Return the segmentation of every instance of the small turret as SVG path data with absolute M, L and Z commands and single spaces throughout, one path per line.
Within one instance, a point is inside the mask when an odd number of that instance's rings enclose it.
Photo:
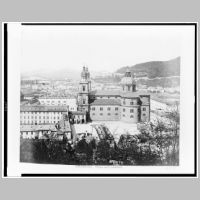
M 87 75 L 86 68 L 87 67 L 83 66 L 83 69 L 81 73 L 81 78 L 85 80 L 87 79 Z
M 87 78 L 88 80 L 90 77 L 90 73 L 88 69 L 88 67 L 86 67 L 86 71 L 85 69 Z

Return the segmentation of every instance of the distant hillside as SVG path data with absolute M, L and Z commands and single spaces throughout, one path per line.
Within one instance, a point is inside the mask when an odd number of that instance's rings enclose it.
M 42 70 L 38 71 L 38 70 L 26 73 L 21 73 L 21 78 L 24 79 L 29 79 L 33 80 L 37 79 L 38 80 L 40 79 L 45 80 L 43 79 L 52 80 L 63 80 L 67 78 L 69 79 L 78 80 L 80 79 L 80 73 L 72 69 L 71 69 L 65 68 L 67 69 L 63 69 L 55 70 L 57 69 L 47 70 Z
M 137 64 L 133 66 L 131 66 L 122 67 L 115 72 L 124 74 L 127 68 L 128 67 L 130 67 L 130 69 L 132 73 L 137 73 L 142 72 L 147 73 L 148 78 L 163 77 L 176 76 L 180 76 L 180 57 L 177 57 L 177 58 L 167 61 L 154 61 L 143 63 Z

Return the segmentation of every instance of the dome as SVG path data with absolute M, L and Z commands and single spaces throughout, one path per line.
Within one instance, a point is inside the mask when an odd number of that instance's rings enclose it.
M 121 81 L 121 84 L 126 85 L 131 85 L 135 84 L 135 82 L 133 78 L 131 77 L 123 77 Z
M 125 75 L 121 80 L 121 84 L 126 85 L 131 85 L 135 84 L 135 81 L 131 74 L 131 71 L 128 69 L 130 68 L 128 68 L 125 73 Z

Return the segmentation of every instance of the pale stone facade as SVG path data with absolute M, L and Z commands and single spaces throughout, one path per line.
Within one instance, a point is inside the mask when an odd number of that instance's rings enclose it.
M 121 85 L 122 89 L 120 91 L 114 90 L 116 91 L 91 91 L 91 82 L 89 77 L 89 73 L 88 69 L 84 67 L 81 76 L 81 81 L 79 86 L 78 103 L 78 110 L 82 111 L 86 111 L 88 114 L 88 119 L 94 121 L 117 121 L 121 120 L 126 122 L 135 123 L 142 122 L 146 122 L 150 121 L 150 95 L 141 93 L 136 90 L 136 83 L 129 70 L 127 70 L 124 76 L 121 81 Z
M 77 100 L 75 98 L 59 97 L 39 97 L 38 99 L 41 105 L 52 106 L 67 106 L 69 111 L 77 111 Z
M 36 124 L 34 125 L 41 124 L 54 124 L 61 120 L 62 116 L 63 113 L 67 113 L 68 112 L 68 108 L 65 106 L 37 106 L 29 106 L 25 105 L 20 107 L 20 124 Z

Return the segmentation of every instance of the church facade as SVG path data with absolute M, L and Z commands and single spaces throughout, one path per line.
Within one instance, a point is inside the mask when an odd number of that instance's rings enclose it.
M 134 79 L 131 74 L 130 70 L 128 68 L 125 74 L 121 81 L 121 90 L 117 91 L 103 90 L 104 91 L 96 90 L 91 91 L 91 85 L 90 74 L 87 67 L 83 67 L 81 75 L 81 80 L 79 84 L 78 103 L 78 110 L 87 112 L 87 120 L 98 121 L 123 121 L 133 123 L 146 122 L 150 121 L 150 95 L 141 93 L 136 90 L 136 83 Z

